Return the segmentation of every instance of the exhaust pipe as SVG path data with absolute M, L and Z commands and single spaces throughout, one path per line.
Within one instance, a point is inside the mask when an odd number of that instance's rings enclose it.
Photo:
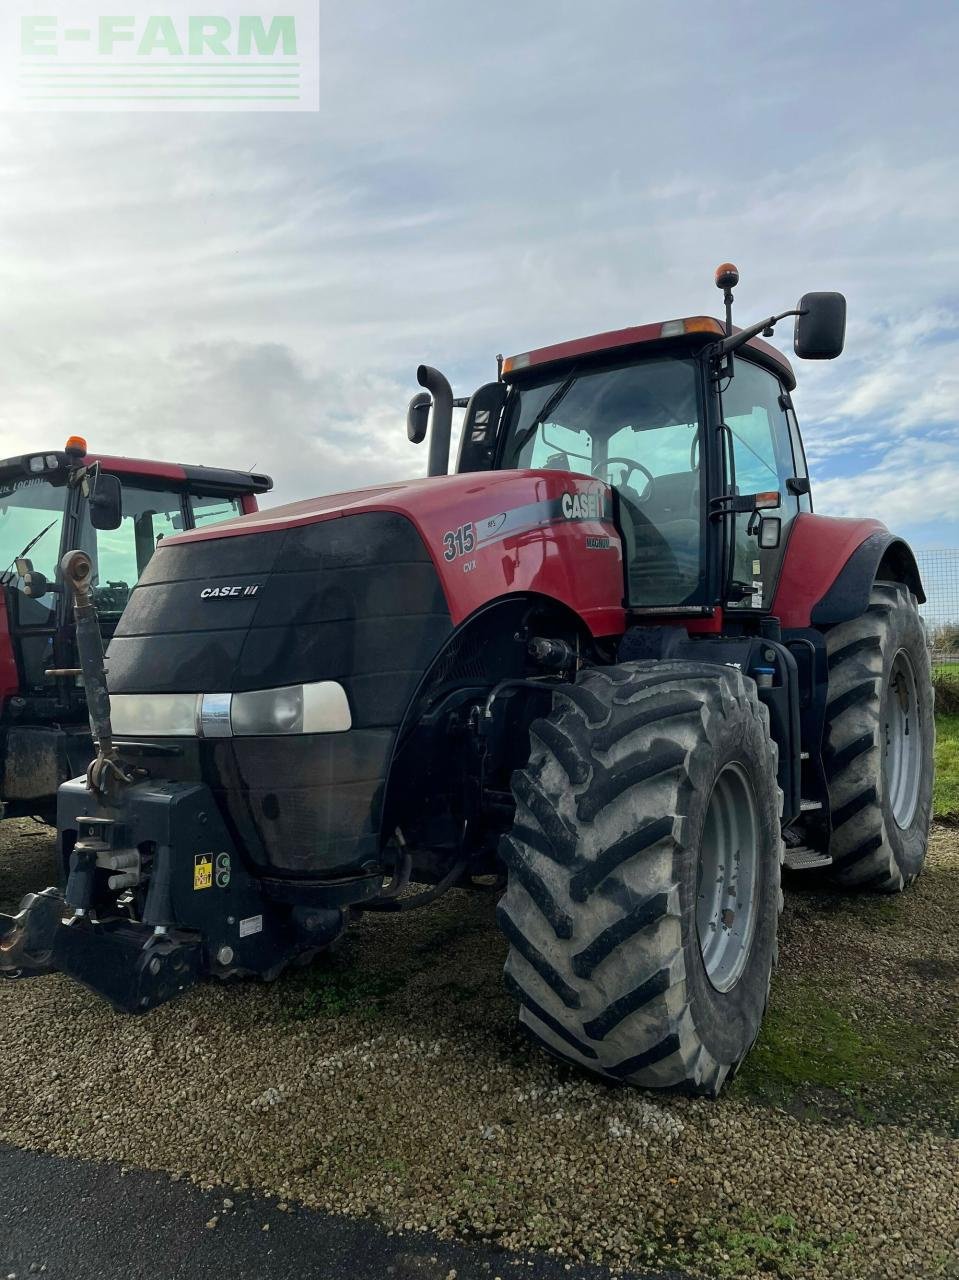
M 451 441 L 453 400 L 452 389 L 446 377 L 436 369 L 425 365 L 420 365 L 417 370 L 417 382 L 432 394 L 433 402 L 428 461 L 428 477 L 448 474 Z

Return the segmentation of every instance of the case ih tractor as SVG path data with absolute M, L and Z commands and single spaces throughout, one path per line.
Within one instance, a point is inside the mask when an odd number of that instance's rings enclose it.
M 526 1029 L 552 1054 L 612 1080 L 716 1093 L 756 1040 L 776 955 L 781 865 L 823 868 L 847 888 L 897 892 L 922 868 L 930 819 L 933 723 L 928 656 L 916 605 L 923 593 L 911 550 L 876 520 L 813 515 L 788 361 L 759 337 L 792 315 L 800 357 L 830 360 L 843 348 L 846 303 L 840 294 L 807 294 L 796 309 L 741 331 L 730 322 L 734 267 L 716 273 L 726 298 L 726 323 L 701 316 L 621 330 L 516 355 L 468 400 L 455 474 L 447 475 L 453 394 L 441 374 L 421 366 L 407 430 L 419 442 L 431 417 L 429 478 L 305 501 L 164 540 L 135 588 L 109 645 L 107 698 L 83 552 L 67 557 L 99 752 L 87 775 L 59 789 L 59 829 L 66 888 L 29 896 L 0 926 L 0 965 L 18 977 L 60 969 L 130 1012 L 146 1011 L 205 976 L 269 975 L 331 943 L 358 912 L 417 909 L 451 888 L 498 882 L 505 890 L 497 915 L 509 948 L 505 979 Z
M 76 643 L 69 592 L 65 592 L 58 565 L 66 549 L 85 548 L 96 566 L 92 592 L 104 636 L 111 636 L 133 588 L 162 537 L 257 510 L 256 494 L 267 492 L 272 484 L 266 476 L 124 458 L 88 456 L 86 442 L 73 436 L 62 451 L 38 452 L 0 462 L 0 720 L 0 816 L 36 815 L 54 819 L 58 785 L 84 770 L 93 750 L 83 686 L 78 677 Z

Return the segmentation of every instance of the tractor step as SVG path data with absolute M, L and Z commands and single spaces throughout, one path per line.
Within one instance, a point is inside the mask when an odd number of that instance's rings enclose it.
M 800 804 L 800 808 L 801 812 L 812 812 L 821 810 L 823 806 L 821 801 L 809 799 L 801 799 Z
M 796 871 L 808 870 L 825 867 L 831 865 L 833 860 L 830 856 L 804 846 L 797 846 L 785 849 L 784 864 L 789 870 Z

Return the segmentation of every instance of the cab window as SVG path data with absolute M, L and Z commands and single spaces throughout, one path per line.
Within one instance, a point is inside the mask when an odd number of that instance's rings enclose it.
M 676 357 L 648 359 L 601 370 L 585 370 L 528 384 L 514 390 L 501 466 L 572 471 L 603 480 L 619 493 L 619 522 L 623 534 L 629 602 L 639 608 L 702 602 L 705 587 L 703 517 L 700 481 L 701 456 L 698 368 L 695 361 Z
M 67 490 L 64 485 L 54 486 L 47 478 L 32 477 L 7 480 L 0 487 L 0 568 L 4 582 L 14 586 L 17 620 L 23 626 L 43 626 L 53 622 L 57 598 L 52 591 L 39 598 L 25 596 L 22 591 L 23 583 L 16 570 L 16 559 L 22 555 L 31 562 L 35 571 L 43 573 L 50 583 L 56 582 L 65 502 Z
M 773 374 L 741 357 L 736 358 L 734 376 L 722 395 L 723 419 L 727 432 L 727 480 L 740 495 L 776 490 L 780 495 L 780 507 L 764 511 L 764 515 L 782 520 L 780 542 L 778 548 L 760 549 L 755 535 L 749 532 L 750 514 L 737 515 L 735 527 L 735 551 L 732 575 L 733 585 L 728 603 L 745 607 L 768 607 L 775 585 L 789 524 L 800 508 L 796 497 L 788 492 L 788 480 L 796 475 L 789 419 L 780 402 L 782 386 Z
M 123 484 L 123 519 L 116 531 L 93 530 L 86 508 L 83 515 L 82 544 L 94 561 L 94 602 L 102 617 L 118 617 L 125 607 L 130 593 L 149 562 L 159 542 L 183 529 L 182 500 L 179 492 Z
M 208 525 L 235 518 L 243 514 L 241 498 L 196 494 L 191 494 L 189 498 L 192 514 L 194 527 L 200 528 Z

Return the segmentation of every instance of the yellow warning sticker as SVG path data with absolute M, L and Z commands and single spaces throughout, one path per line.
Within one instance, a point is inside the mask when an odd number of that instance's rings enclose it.
M 213 887 L 213 854 L 196 854 L 194 860 L 194 891 Z

